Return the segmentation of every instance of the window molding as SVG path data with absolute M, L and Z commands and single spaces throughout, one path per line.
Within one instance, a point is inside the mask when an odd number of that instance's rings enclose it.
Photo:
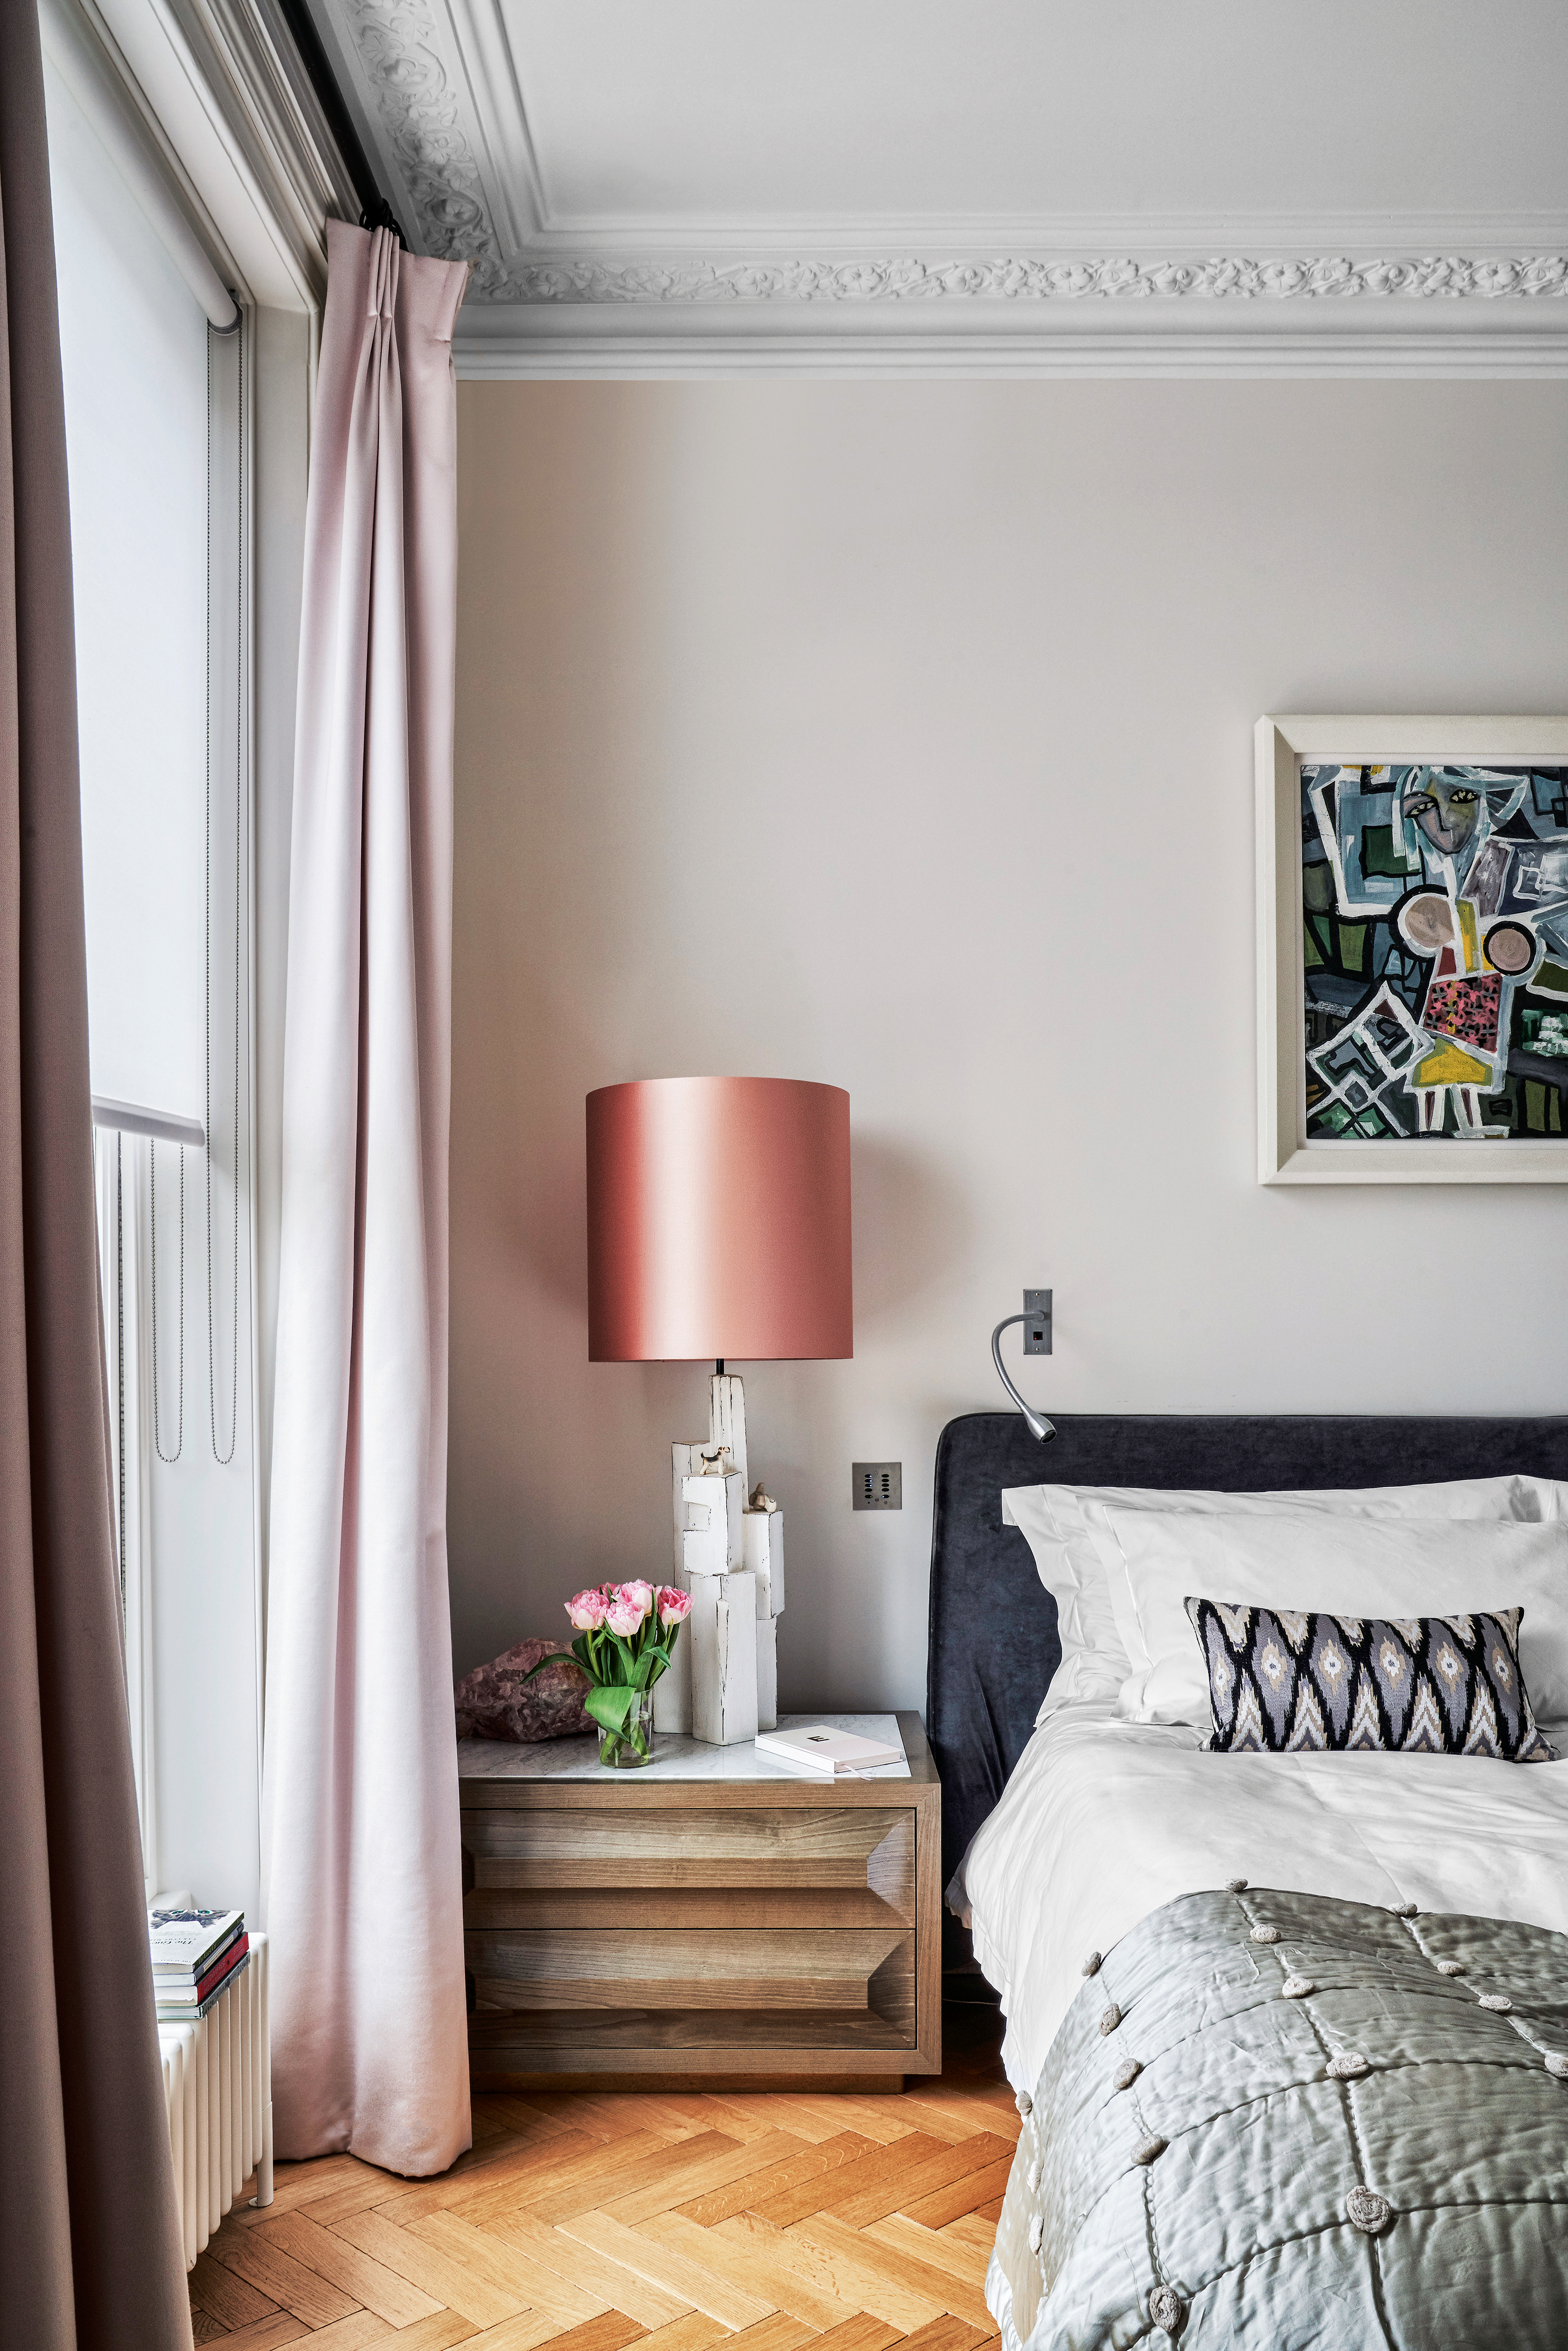
M 325 295 L 327 217 L 359 218 L 360 206 L 353 182 L 274 0 L 50 0 L 88 31 L 130 98 L 162 170 L 225 284 L 246 304 L 319 315 Z
M 159 1887 L 154 1665 L 155 1646 L 150 1413 L 142 1411 L 151 1392 L 151 1322 L 147 1295 L 150 1270 L 144 1244 L 150 1142 L 142 1135 L 95 1124 L 93 1139 L 99 1270 L 109 1408 L 110 1487 L 121 1613 L 125 1674 L 145 1889 L 150 1901 Z
M 152 1592 L 153 1531 L 173 1472 L 156 1469 L 134 1395 L 126 1395 L 127 1578 L 136 1622 L 127 1656 L 146 1864 L 153 1890 L 170 1872 L 230 1893 L 264 1923 L 259 1866 L 259 1793 L 264 1712 L 267 1533 L 280 1188 L 281 1043 L 288 913 L 288 859 L 307 479 L 314 381 L 326 286 L 326 219 L 360 219 L 361 201 L 276 0 L 44 0 L 72 18 L 124 96 L 127 122 L 243 315 L 246 665 L 242 984 L 241 1288 L 241 1447 L 249 1444 L 247 1632 L 255 1686 L 244 1702 L 231 1678 L 235 1733 L 255 1774 L 255 1806 L 243 1824 L 231 1810 L 220 1848 L 183 1796 L 185 1725 L 176 1715 L 154 1741 L 154 1660 L 162 1653 L 164 1702 L 183 1621 L 179 1589 L 164 1588 L 161 1623 Z M 150 1394 L 151 1309 L 140 1291 L 150 1204 L 141 1199 L 149 1144 L 126 1134 L 120 1153 L 127 1274 L 123 1288 L 136 1348 L 127 1358 L 126 1388 Z M 120 1474 L 117 1253 L 121 1225 L 99 1200 L 118 1494 Z M 188 1400 L 207 1442 L 205 1336 L 187 1365 L 201 1374 Z M 99 1170 L 115 1159 L 116 1135 L 98 1134 Z M 160 1191 L 168 1165 L 172 1189 L 175 1154 L 160 1144 Z M 158 1819 L 158 1768 L 165 1775 L 163 1818 Z M 160 1293 L 164 1273 L 164 1235 L 160 1231 Z

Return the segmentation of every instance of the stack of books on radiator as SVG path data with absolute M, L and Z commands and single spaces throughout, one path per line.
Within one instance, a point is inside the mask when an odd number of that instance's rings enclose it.
M 162 1906 L 150 1911 L 149 1919 L 157 2015 L 160 2022 L 193 2022 L 206 2014 L 232 1980 L 248 1965 L 249 1942 L 243 1912 Z

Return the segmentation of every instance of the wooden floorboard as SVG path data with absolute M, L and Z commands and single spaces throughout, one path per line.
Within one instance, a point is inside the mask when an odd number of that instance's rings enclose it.
M 888 2098 L 802 2091 L 493 2095 L 475 2098 L 475 2147 L 439 2179 L 412 2182 L 344 2155 L 277 2168 L 275 2203 L 264 2213 L 242 2205 L 227 2217 L 189 2278 L 195 2343 L 235 2351 L 991 2351 L 995 2335 L 982 2285 L 1018 2124 L 998 2058 L 999 2023 L 988 2011 L 949 2011 L 945 2073 Z

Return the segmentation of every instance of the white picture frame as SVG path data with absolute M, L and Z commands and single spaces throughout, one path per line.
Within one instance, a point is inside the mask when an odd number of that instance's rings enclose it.
M 1306 1139 L 1306 991 L 1303 951 L 1301 765 L 1568 766 L 1568 717 L 1293 715 L 1262 716 L 1255 727 L 1258 919 L 1258 1173 L 1263 1185 L 1568 1183 L 1568 1139 L 1412 1137 L 1390 1141 Z

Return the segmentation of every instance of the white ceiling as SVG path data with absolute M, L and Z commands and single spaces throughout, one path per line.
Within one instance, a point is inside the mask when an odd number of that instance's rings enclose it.
M 311 0 L 362 132 L 415 248 L 469 256 L 480 264 L 462 322 L 467 365 L 497 372 L 638 371 L 643 366 L 1210 366 L 1562 371 L 1568 336 L 1568 7 L 1546 0 L 796 0 L 789 9 L 754 0 Z M 1344 266 L 1259 271 L 1254 265 L 1305 260 Z
M 788 9 L 693 0 L 499 0 L 498 10 L 527 107 L 551 226 L 649 234 L 874 223 L 950 230 L 959 224 L 1063 223 L 1084 214 L 1562 211 L 1568 203 L 1568 8 L 1554 5 L 1382 6 L 1361 0 L 1213 0 L 1198 11 L 1158 0 L 796 0 Z

